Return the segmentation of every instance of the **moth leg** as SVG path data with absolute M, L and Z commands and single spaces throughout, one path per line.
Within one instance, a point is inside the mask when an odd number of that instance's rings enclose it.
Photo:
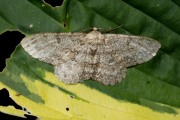
M 64 63 L 54 67 L 55 69 L 55 71 L 54 72 L 57 77 L 65 83 L 68 84 L 76 84 L 85 80 L 88 79 L 86 75 L 85 77 L 83 74 L 84 68 L 84 64 L 82 63 L 80 63 L 76 61 L 68 60 L 70 61 L 68 61 Z

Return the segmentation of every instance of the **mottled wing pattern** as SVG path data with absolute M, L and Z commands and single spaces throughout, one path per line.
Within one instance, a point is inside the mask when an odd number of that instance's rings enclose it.
M 68 61 L 64 63 L 57 66 L 54 66 L 55 70 L 54 72 L 57 77 L 65 83 L 68 84 L 76 84 L 85 80 L 89 79 L 91 77 L 87 74 L 84 74 L 84 70 L 85 66 L 83 62 L 81 62 L 74 60 L 76 61 L 70 60 L 68 60 Z
M 106 85 L 110 84 L 113 85 L 121 81 L 126 75 L 126 68 L 133 65 L 140 64 L 149 60 L 156 55 L 157 52 L 160 47 L 160 43 L 156 41 L 149 38 L 134 36 L 114 34 L 102 34 L 97 31 L 93 31 L 87 34 L 83 33 L 53 33 L 39 34 L 28 37 L 22 40 L 21 44 L 26 51 L 33 57 L 50 64 L 54 65 L 55 69 L 54 74 L 61 80 L 68 84 L 74 84 L 91 78 L 102 83 Z
M 78 40 L 79 44 L 75 46 L 74 45 L 74 49 L 73 47 L 75 55 L 74 59 L 70 60 L 67 61 L 62 64 L 55 66 L 55 73 L 64 83 L 69 84 L 75 84 L 79 82 L 81 82 L 85 80 L 90 79 L 93 71 L 94 70 L 90 68 L 89 70 L 88 65 L 88 63 L 87 65 L 89 59 L 92 60 L 93 58 L 91 59 L 89 58 L 90 56 L 88 52 L 88 51 L 90 48 L 92 46 L 87 43 L 87 38 L 86 40 L 84 36 L 83 40 Z M 87 67 L 88 69 L 88 70 L 86 69 Z
M 105 34 L 104 36 L 106 47 L 113 51 L 111 55 L 114 61 L 123 67 L 128 67 L 132 66 L 146 62 L 155 56 L 157 52 L 161 46 L 160 43 L 150 38 L 142 37 L 138 36 L 134 36 L 115 34 Z
M 37 34 L 26 38 L 22 40 L 21 44 L 25 51 L 29 53 L 33 58 L 36 58 L 47 63 L 54 65 L 55 69 L 54 73 L 58 78 L 66 83 L 73 84 L 80 82 L 80 80 L 84 80 L 86 78 L 82 75 L 83 73 L 84 68 L 82 65 L 81 61 L 76 61 L 75 59 L 77 55 L 79 52 L 80 44 L 83 44 L 83 39 L 85 35 L 84 33 L 47 33 L 43 34 Z
M 47 33 L 43 34 L 38 34 L 24 38 L 21 42 L 22 47 L 24 48 L 26 52 L 27 52 L 34 58 L 36 58 L 47 63 L 49 63 L 53 65 L 58 65 L 63 63 L 69 60 L 69 59 L 73 59 L 75 56 L 73 49 L 75 46 L 76 48 L 79 43 L 79 42 L 83 36 L 86 34 L 82 33 Z
M 149 60 L 157 54 L 155 53 L 159 50 L 160 46 L 160 43 L 156 41 L 149 38 L 134 36 L 125 35 L 113 34 L 104 34 L 103 37 L 104 43 L 98 46 L 97 49 L 98 47 L 96 54 L 99 54 L 99 62 L 94 70 L 94 73 L 92 77 L 93 79 L 98 81 L 106 85 L 110 84 L 113 85 L 121 81 L 126 75 L 126 68 L 137 64 L 140 64 Z

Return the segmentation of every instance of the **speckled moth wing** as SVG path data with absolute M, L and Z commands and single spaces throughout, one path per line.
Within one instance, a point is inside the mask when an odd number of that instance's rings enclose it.
M 111 84 L 112 85 L 121 81 L 126 75 L 126 71 L 127 67 L 131 66 L 145 62 L 149 60 L 156 55 L 157 52 L 160 47 L 160 43 L 156 41 L 149 38 L 134 36 L 114 34 L 102 34 L 95 29 L 89 33 L 53 33 L 39 34 L 23 39 L 21 43 L 24 49 L 33 57 L 50 64 L 54 65 L 55 69 L 54 73 L 59 79 L 68 84 L 75 84 L 91 78 L 104 84 L 107 85 Z
M 146 62 L 155 56 L 157 52 L 161 46 L 159 42 L 154 40 L 150 38 L 137 36 L 124 35 L 116 34 L 104 34 L 104 38 L 105 42 L 107 48 L 104 50 L 108 51 L 106 50 L 112 51 L 111 57 L 115 60 L 115 62 L 119 63 L 120 66 L 125 67 L 129 67 L 138 64 L 142 64 L 140 63 Z
M 52 64 L 53 65 L 58 65 L 63 63 L 69 60 L 69 59 L 73 59 L 74 57 L 73 49 L 79 45 L 79 42 L 84 35 L 84 33 L 46 33 L 42 34 L 37 34 L 24 38 L 21 42 L 21 44 L 25 51 L 30 54 L 33 58 L 36 58 L 40 60 L 41 61 Z

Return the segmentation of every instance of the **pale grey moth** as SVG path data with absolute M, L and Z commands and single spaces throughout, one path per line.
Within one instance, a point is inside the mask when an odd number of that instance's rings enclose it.
M 161 46 L 159 42 L 154 40 L 150 38 L 135 36 L 116 34 L 103 34 L 99 33 L 95 27 L 92 32 L 86 33 L 48 33 L 36 34 L 25 38 L 20 42 L 25 51 L 30 54 L 34 58 L 36 58 L 43 62 L 48 63 L 53 65 L 55 70 L 54 73 L 60 80 L 67 84 L 75 84 L 82 81 L 90 79 L 96 80 L 105 85 L 113 85 L 121 81 L 126 75 L 126 71 L 127 67 L 133 66 L 137 64 L 142 64 L 140 63 L 146 62 L 155 56 L 160 47 Z

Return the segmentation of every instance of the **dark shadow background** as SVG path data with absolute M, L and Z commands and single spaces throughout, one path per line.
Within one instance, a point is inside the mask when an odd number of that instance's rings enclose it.
M 21 33 L 17 31 L 6 31 L 0 35 L 0 72 L 2 72 L 6 65 L 6 59 L 10 58 L 11 53 L 12 54 L 16 47 L 25 36 Z M 8 91 L 5 90 L 5 88 L 0 90 L 0 106 L 13 106 L 15 105 L 11 103 L 15 103 L 15 101 L 9 97 L 9 95 Z M 25 114 L 23 115 L 27 118 L 23 118 L 7 114 L 4 113 L 0 111 L 0 119 L 5 120 L 34 120 L 38 117 Z M 58 6 L 60 6 L 63 2 L 63 0 L 43 0 L 47 3 L 53 7 Z
M 9 32 L 11 31 L 7 31 L 7 32 L 1 34 L 0 37 L 0 72 L 2 72 L 2 71 L 5 67 L 5 60 L 10 57 L 10 56 L 13 52 L 15 49 L 15 48 L 20 42 L 24 36 L 24 35 L 19 32 L 15 31 Z

